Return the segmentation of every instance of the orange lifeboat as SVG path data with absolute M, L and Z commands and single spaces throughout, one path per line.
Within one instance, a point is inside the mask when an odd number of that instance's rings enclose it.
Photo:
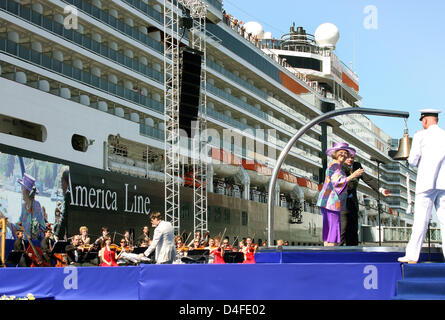
M 281 170 L 280 171 L 278 175 L 278 183 L 280 188 L 280 192 L 285 192 L 287 193 L 293 191 L 296 186 L 297 186 L 298 182 L 297 177 L 285 171 Z
M 234 155 L 222 149 L 211 148 L 210 154 L 212 159 L 214 172 L 217 175 L 221 177 L 228 177 L 236 175 L 239 170 L 242 163 L 241 159 Z
M 255 161 L 251 160 L 242 160 L 242 164 L 244 168 L 247 172 L 250 178 L 250 181 L 251 185 L 264 185 L 268 184 L 272 174 L 272 169 Z

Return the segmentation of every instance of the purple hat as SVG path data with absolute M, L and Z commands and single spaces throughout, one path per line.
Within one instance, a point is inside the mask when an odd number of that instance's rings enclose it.
M 22 185 L 23 187 L 29 191 L 32 191 L 32 189 L 35 185 L 35 181 L 34 177 L 31 176 L 25 173 L 24 174 L 22 179 L 18 179 L 18 183 Z M 36 189 L 36 194 L 38 194 L 38 192 Z
M 343 142 L 338 142 L 340 143 L 334 143 L 334 145 L 332 148 L 328 148 L 326 151 L 326 153 L 328 156 L 332 156 L 333 153 L 338 150 L 347 150 L 350 156 L 354 156 L 356 154 L 356 150 L 350 147 L 349 146 L 347 143 Z

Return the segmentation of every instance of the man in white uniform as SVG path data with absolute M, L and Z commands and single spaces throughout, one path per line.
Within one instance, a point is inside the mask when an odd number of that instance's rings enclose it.
M 174 231 L 173 227 L 170 222 L 163 221 L 160 212 L 152 212 L 150 215 L 150 219 L 153 227 L 155 227 L 152 243 L 142 255 L 146 255 L 144 256 L 147 257 L 155 250 L 155 259 L 157 264 L 168 264 L 172 263 L 175 259 L 176 255 L 176 251 L 174 239 Z
M 442 242 L 445 240 L 445 131 L 438 126 L 438 114 L 442 111 L 432 109 L 420 110 L 421 114 L 420 119 L 425 130 L 419 131 L 414 135 L 411 149 L 408 161 L 411 166 L 418 167 L 416 186 L 416 191 L 414 213 L 414 219 L 411 238 L 406 248 L 406 252 L 405 256 L 398 259 L 399 262 L 415 263 L 418 261 L 425 234 L 431 215 L 433 205 L 435 206 L 438 219 L 440 223 Z

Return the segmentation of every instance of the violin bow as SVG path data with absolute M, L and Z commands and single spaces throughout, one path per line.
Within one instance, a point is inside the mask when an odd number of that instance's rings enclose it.
M 232 247 L 233 247 L 235 243 L 238 238 L 238 237 L 237 235 L 234 241 L 233 240 Z

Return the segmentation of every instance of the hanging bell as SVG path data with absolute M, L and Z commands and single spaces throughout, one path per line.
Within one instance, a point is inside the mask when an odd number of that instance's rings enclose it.
M 405 130 L 405 132 L 404 136 L 400 139 L 399 138 L 399 143 L 397 152 L 392 157 L 392 159 L 397 160 L 407 160 L 409 156 L 411 148 L 412 140 L 413 139 L 409 137 L 407 130 Z

